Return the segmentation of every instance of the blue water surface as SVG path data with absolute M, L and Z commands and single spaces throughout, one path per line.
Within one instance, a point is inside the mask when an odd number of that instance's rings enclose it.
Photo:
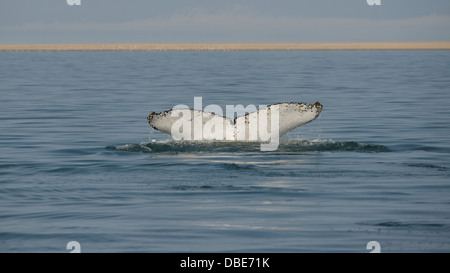
M 450 252 L 450 51 L 255 51 L 113 52 L 0 52 L 0 252 L 68 252 L 66 246 L 69 241 L 79 241 L 82 252 L 370 252 L 366 248 L 368 241 L 379 241 L 382 252 Z M 151 129 L 145 118 L 151 111 L 160 112 L 179 104 L 193 107 L 194 97 L 202 97 L 203 105 L 261 105 L 284 101 L 313 102 L 318 99 L 324 106 L 320 118 L 283 136 L 277 151 L 262 152 L 256 144 L 173 141 L 169 135 Z

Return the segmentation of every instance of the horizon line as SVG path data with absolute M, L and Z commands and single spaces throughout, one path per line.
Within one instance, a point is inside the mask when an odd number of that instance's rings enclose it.
M 210 43 L 48 43 L 38 44 L 26 43 L 0 44 L 0 51 L 230 51 L 261 50 L 282 50 L 286 51 L 307 50 L 450 50 L 450 41 L 440 41 L 432 42 L 428 41 L 426 42 L 246 42 Z

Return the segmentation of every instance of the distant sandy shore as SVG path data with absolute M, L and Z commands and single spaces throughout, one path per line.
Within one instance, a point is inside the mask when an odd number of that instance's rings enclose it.
M 339 43 L 146 43 L 137 43 L 97 44 L 0 44 L 0 51 L 223 51 L 256 50 L 450 50 L 450 41 L 448 42 L 381 42 Z

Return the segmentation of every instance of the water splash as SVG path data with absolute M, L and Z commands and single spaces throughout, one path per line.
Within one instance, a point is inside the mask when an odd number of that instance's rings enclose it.
M 237 153 L 246 152 L 260 152 L 260 142 L 247 142 L 225 141 L 185 141 L 163 140 L 161 141 L 144 142 L 140 144 L 128 144 L 120 146 L 106 146 L 107 151 L 108 150 L 149 153 L 176 152 L 233 152 Z M 278 149 L 273 153 L 280 152 L 364 152 L 368 153 L 387 152 L 391 151 L 386 146 L 360 143 L 352 141 L 348 141 L 344 142 L 331 140 L 318 140 L 296 139 L 289 139 L 287 140 L 281 140 Z

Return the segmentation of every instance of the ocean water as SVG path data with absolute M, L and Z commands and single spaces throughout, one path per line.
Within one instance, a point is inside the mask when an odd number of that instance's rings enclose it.
M 450 252 L 450 51 L 233 51 L 187 52 L 0 52 L 0 252 L 70 252 L 66 247 L 69 241 L 78 241 L 82 252 L 368 252 L 367 242 L 378 241 L 382 252 Z M 261 105 L 284 101 L 313 102 L 318 99 L 324 106 L 320 118 L 283 136 L 277 151 L 261 152 L 258 144 L 174 141 L 166 134 L 151 129 L 145 118 L 152 111 L 161 112 L 181 103 L 193 107 L 194 97 L 202 97 L 203 105 Z

